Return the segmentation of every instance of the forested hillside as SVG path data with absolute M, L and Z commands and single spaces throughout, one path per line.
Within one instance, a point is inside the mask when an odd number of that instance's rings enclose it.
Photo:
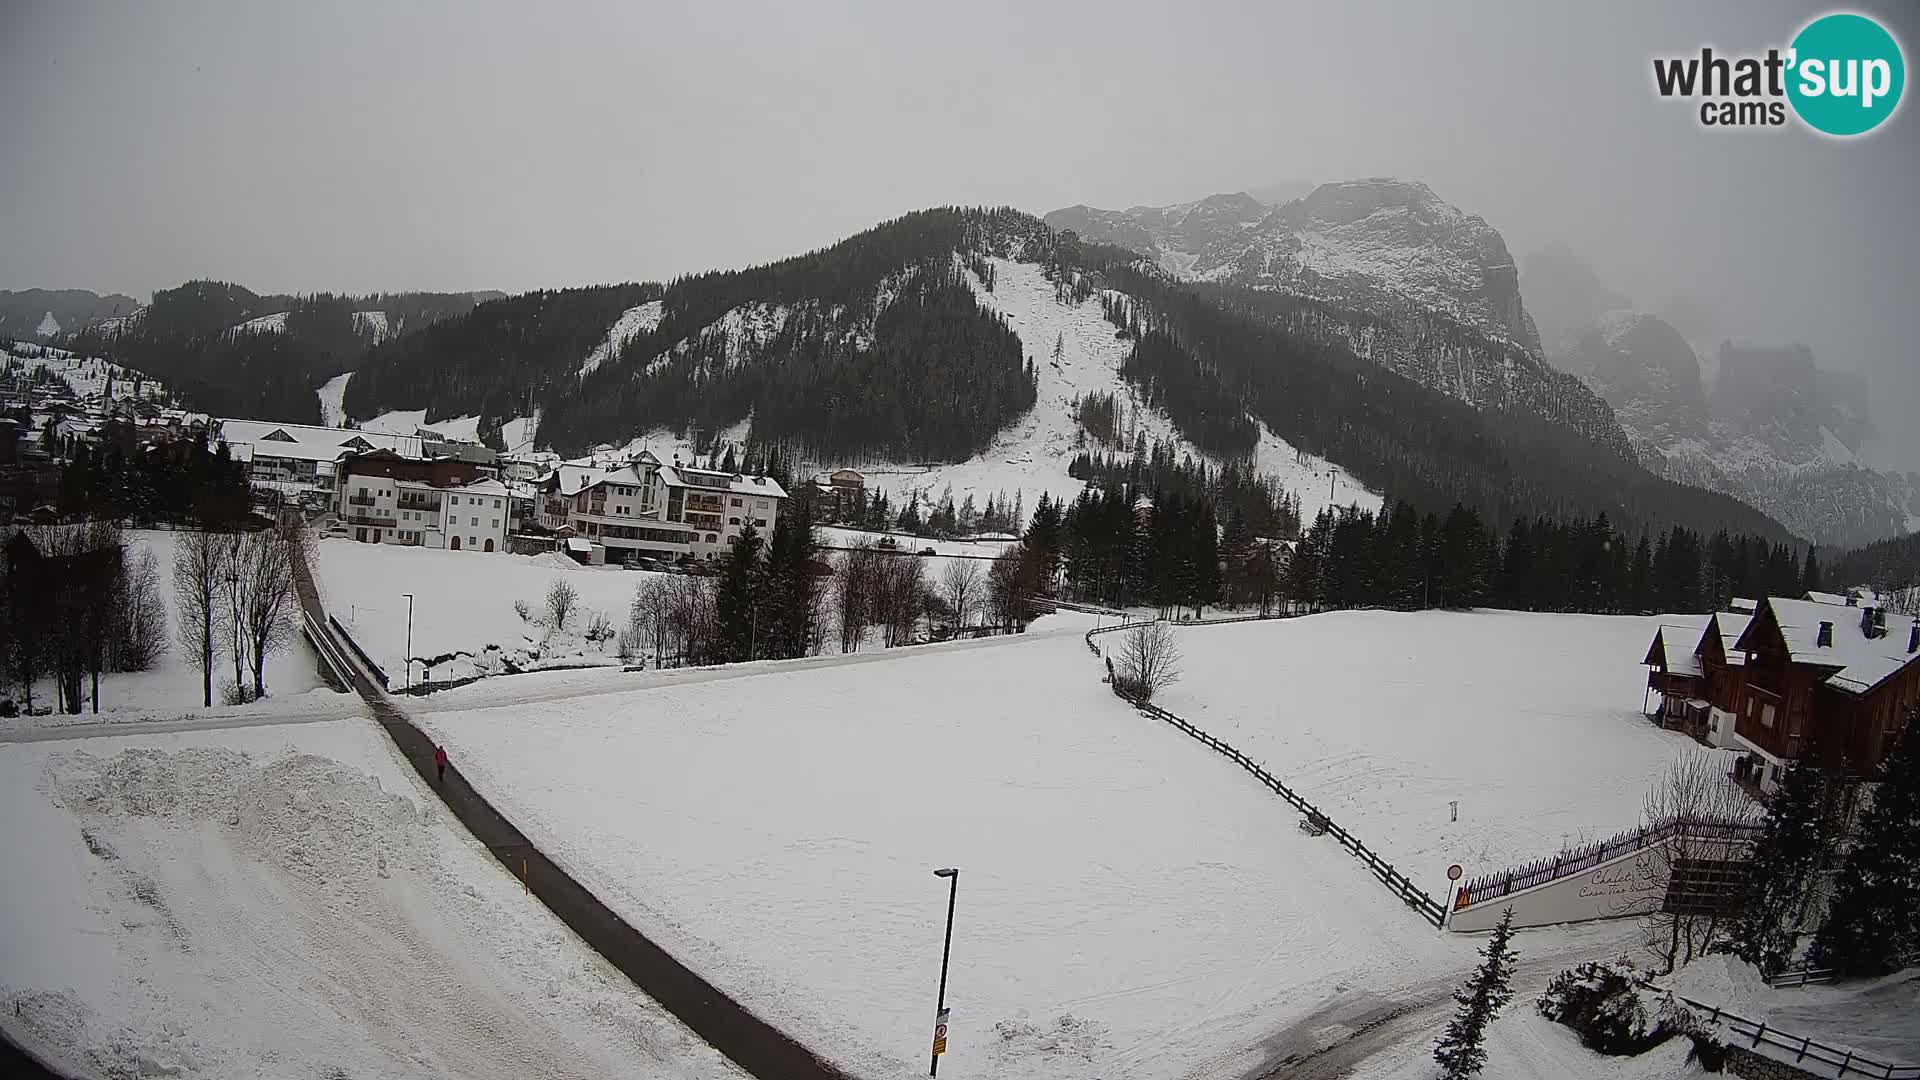
M 293 422 L 319 423 L 317 386 L 353 367 L 376 341 L 471 310 L 475 294 L 404 293 L 360 297 L 322 293 L 298 296 L 256 294 L 242 286 L 226 282 L 196 281 L 156 293 L 151 303 L 134 314 L 61 336 L 60 345 L 82 354 L 105 357 L 156 376 L 192 407 L 218 415 L 237 415 Z
M 1033 404 L 1032 385 L 1017 338 L 975 301 L 956 256 L 1044 251 L 1052 236 L 1036 219 L 1012 211 L 946 209 L 913 213 L 811 254 L 741 271 L 701 274 L 670 283 L 537 293 L 484 305 L 463 319 L 374 348 L 347 387 L 348 415 L 363 418 L 391 409 L 425 407 L 429 419 L 478 413 L 483 431 L 534 406 L 542 410 L 541 441 L 565 452 L 627 439 L 656 428 L 714 430 L 753 416 L 758 440 L 789 442 L 821 455 L 879 454 L 907 460 L 962 458 L 984 447 L 996 431 Z M 617 322 L 634 332 L 625 338 L 612 334 Z

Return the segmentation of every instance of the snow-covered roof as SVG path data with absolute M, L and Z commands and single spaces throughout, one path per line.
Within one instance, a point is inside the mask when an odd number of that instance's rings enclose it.
M 251 443 L 234 443 L 229 441 L 230 452 L 237 458 L 243 449 L 253 461 L 269 458 L 276 458 L 292 460 L 332 462 L 357 451 L 351 448 L 314 443 L 267 441 Z
M 1906 652 L 1914 621 L 1910 618 L 1888 618 L 1884 635 L 1868 638 L 1862 626 L 1862 613 L 1870 606 L 1840 609 L 1822 602 L 1771 597 L 1765 601 L 1786 644 L 1792 662 L 1835 669 L 1825 680 L 1827 685 L 1852 693 L 1864 693 L 1910 664 L 1920 660 L 1920 654 Z M 1821 624 L 1831 624 L 1831 644 L 1819 645 Z M 1752 626 L 1761 625 L 1758 616 Z M 1742 635 L 1743 642 L 1751 633 Z
M 485 478 L 473 482 L 454 490 L 464 494 L 492 496 L 505 496 L 509 494 L 507 487 L 497 479 Z
M 784 499 L 788 495 L 778 482 L 768 477 L 733 474 L 684 466 L 662 466 L 659 471 L 662 480 L 669 486 L 728 491 L 735 494 Z
M 405 456 L 417 458 L 424 456 L 421 438 L 410 435 L 392 435 L 355 429 L 333 428 L 314 425 L 286 424 L 240 418 L 223 418 L 218 421 L 222 438 L 231 445 L 254 444 L 261 446 L 255 455 L 331 460 L 341 451 L 360 449 L 388 449 Z M 336 452 L 317 459 L 312 456 L 317 450 L 330 448 Z M 317 448 L 303 453 L 288 449 L 299 446 Z
M 567 540 L 567 546 L 570 551 L 585 553 L 590 553 L 592 549 L 592 542 L 586 538 L 574 537 Z
M 1736 644 L 1752 621 L 1753 615 L 1751 611 L 1744 611 L 1736 609 L 1732 611 L 1716 613 L 1710 620 L 1708 630 L 1719 632 L 1723 654 L 1729 666 L 1744 666 L 1745 654 L 1736 649 Z
M 1875 592 L 1871 587 L 1857 586 L 1838 593 L 1819 591 L 1810 591 L 1804 594 L 1804 600 L 1821 604 L 1847 606 L 1870 605 L 1878 605 L 1885 599 Z
M 1665 670 L 1670 674 L 1700 676 L 1703 672 L 1698 658 L 1693 650 L 1705 627 L 1662 623 L 1657 635 L 1661 647 Z

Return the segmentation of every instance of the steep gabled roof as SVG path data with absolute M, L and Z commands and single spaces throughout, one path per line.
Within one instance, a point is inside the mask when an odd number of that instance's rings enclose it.
M 1777 638 L 1793 663 L 1809 665 L 1829 672 L 1823 682 L 1833 688 L 1856 694 L 1870 690 L 1910 665 L 1920 662 L 1920 654 L 1906 652 L 1913 619 L 1889 618 L 1885 634 L 1869 638 L 1864 630 L 1862 613 L 1869 607 L 1839 607 L 1818 601 L 1768 597 L 1736 645 L 1747 652 L 1757 648 L 1763 635 Z M 1831 624 L 1831 644 L 1819 644 L 1821 624 Z

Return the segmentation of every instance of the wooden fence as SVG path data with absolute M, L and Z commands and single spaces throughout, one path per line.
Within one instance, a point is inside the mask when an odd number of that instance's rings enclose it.
M 1703 1012 L 1708 1022 L 1723 1026 L 1729 1032 L 1758 1049 L 1762 1044 L 1794 1054 L 1791 1064 L 1803 1064 L 1809 1061 L 1837 1069 L 1840 1077 L 1856 1075 L 1874 1080 L 1920 1080 L 1920 1066 L 1888 1064 L 1864 1057 L 1851 1050 L 1831 1046 L 1811 1039 L 1771 1029 L 1763 1022 L 1754 1021 L 1686 997 L 1674 995 L 1681 1001 Z
M 1470 879 L 1460 891 L 1456 906 L 1463 907 L 1498 899 L 1535 886 L 1583 872 L 1600 864 L 1663 842 L 1680 831 L 1692 836 L 1733 841 L 1750 841 L 1758 836 L 1761 825 L 1747 822 L 1703 822 L 1687 821 L 1633 829 L 1604 840 L 1565 850 L 1554 856 L 1534 860 L 1509 869 Z
M 1387 889 L 1435 927 L 1443 926 L 1446 913 L 1444 905 L 1417 887 L 1392 865 L 1269 772 L 1263 764 L 1254 761 L 1229 743 L 1211 735 L 1177 715 L 1150 703 L 1127 695 L 1116 685 L 1113 692 L 1143 714 L 1168 723 L 1235 763 L 1300 812 L 1310 826 L 1331 835 L 1363 864 Z M 1095 656 L 1101 651 L 1092 639 L 1097 635 L 1126 630 L 1152 621 L 1144 620 L 1091 630 L 1084 637 Z

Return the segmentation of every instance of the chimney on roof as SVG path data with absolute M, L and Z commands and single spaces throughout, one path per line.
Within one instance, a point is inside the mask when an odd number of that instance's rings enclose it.
M 1858 595 L 1850 591 L 1846 595 L 1845 602 L 1846 606 L 1853 607 L 1858 605 Z
M 1832 647 L 1833 623 L 1830 621 L 1822 621 L 1819 625 L 1815 644 L 1820 647 Z
M 1870 640 L 1876 637 L 1876 630 L 1875 607 L 1867 606 L 1861 609 L 1861 628 L 1863 636 Z
M 1920 620 L 1916 620 L 1911 626 L 1907 650 L 1910 655 L 1920 651 Z

